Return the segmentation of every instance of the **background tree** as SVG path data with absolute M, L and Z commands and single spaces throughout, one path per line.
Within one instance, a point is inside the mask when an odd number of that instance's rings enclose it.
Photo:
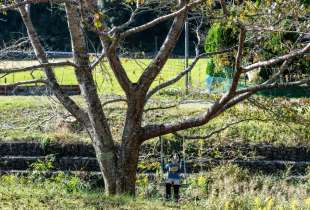
M 64 8 L 73 52 L 73 62 L 63 62 L 53 63 L 48 60 L 45 50 L 36 29 L 32 23 L 29 8 L 31 4 L 50 2 L 46 0 L 17 0 L 2 5 L 0 11 L 4 12 L 13 9 L 17 9 L 21 16 L 27 32 L 31 45 L 40 64 L 18 69 L 0 69 L 1 74 L 42 69 L 45 73 L 46 79 L 19 82 L 15 85 L 34 83 L 43 83 L 49 86 L 57 98 L 63 105 L 86 129 L 92 141 L 105 183 L 105 189 L 108 194 L 125 193 L 134 194 L 140 145 L 150 139 L 163 135 L 203 125 L 215 118 L 226 110 L 243 101 L 260 90 L 281 87 L 287 87 L 309 84 L 309 76 L 296 81 L 280 83 L 277 79 L 294 59 L 303 57 L 310 49 L 310 43 L 295 43 L 287 53 L 282 55 L 275 55 L 272 59 L 250 63 L 249 54 L 259 42 L 266 31 L 281 31 L 282 29 L 276 20 L 280 14 L 282 19 L 291 19 L 307 26 L 308 21 L 304 14 L 309 11 L 309 7 L 299 0 L 281 1 L 240 1 L 236 2 L 194 0 L 162 1 L 116 1 L 119 5 L 123 5 L 130 9 L 131 15 L 125 22 L 114 25 L 109 24 L 108 8 L 103 9 L 97 1 L 87 0 L 56 0 L 52 3 L 58 3 Z M 160 91 L 181 79 L 187 72 L 191 71 L 201 57 L 230 52 L 235 52 L 234 70 L 232 83 L 228 91 L 217 99 L 212 106 L 200 114 L 176 121 L 153 124 L 145 124 L 143 119 L 145 108 L 150 98 Z M 128 37 L 155 27 L 172 19 L 173 19 L 168 33 L 160 49 L 141 75 L 137 82 L 132 82 L 129 78 L 119 56 L 119 50 L 123 43 Z M 116 78 L 124 93 L 127 109 L 120 139 L 116 139 L 111 133 L 109 121 L 104 112 L 103 105 L 110 102 L 100 100 L 92 73 L 93 69 L 101 62 L 103 58 L 106 58 Z M 152 85 L 164 66 L 176 45 L 181 33 L 187 16 L 193 17 L 198 23 L 196 29 L 197 37 L 196 55 L 189 67 L 185 69 L 176 76 L 156 86 Z M 200 49 L 203 42 L 201 35 L 206 15 L 209 19 L 219 21 L 234 29 L 238 34 L 238 46 L 213 52 L 200 53 Z M 53 71 L 54 67 L 65 66 L 73 66 L 79 86 L 86 104 L 85 108 L 78 105 L 74 100 L 63 93 Z M 264 82 L 242 89 L 238 89 L 238 82 L 244 74 L 257 68 L 268 66 L 279 66 L 278 70 Z M 91 61 L 88 55 L 86 36 L 87 31 L 95 32 L 104 50 L 97 60 Z M 134 22 L 137 15 L 150 10 L 154 11 L 155 16 L 152 20 L 141 23 Z M 307 27 L 301 27 L 293 33 L 304 34 Z

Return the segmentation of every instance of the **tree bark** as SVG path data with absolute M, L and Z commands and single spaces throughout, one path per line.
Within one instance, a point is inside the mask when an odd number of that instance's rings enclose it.
M 117 159 L 116 150 L 108 122 L 106 118 L 97 92 L 97 88 L 91 71 L 86 44 L 85 35 L 81 27 L 81 18 L 77 8 L 69 3 L 65 3 L 66 8 L 68 27 L 70 32 L 72 48 L 74 56 L 74 61 L 76 65 L 75 72 L 78 82 L 87 105 L 87 111 L 91 125 L 87 127 L 87 129 L 91 137 L 98 161 L 105 183 L 105 188 L 106 194 L 111 195 L 116 193 L 117 164 Z
M 128 107 L 126 115 L 126 119 L 123 131 L 122 138 L 122 142 L 121 147 L 119 153 L 119 179 L 117 182 L 117 189 L 118 193 L 123 194 L 135 195 L 135 190 L 136 176 L 138 163 L 139 153 L 139 149 L 142 142 L 141 133 L 141 126 L 144 104 L 145 106 L 145 95 L 138 91 L 132 91 L 128 96 Z
M 135 196 L 136 186 L 136 179 L 138 162 L 139 154 L 139 146 L 134 145 L 129 143 L 130 144 L 125 144 L 121 147 L 120 152 L 120 157 L 118 163 L 120 164 L 118 165 L 119 169 L 117 183 L 117 193 L 120 194 L 126 194 L 131 196 Z

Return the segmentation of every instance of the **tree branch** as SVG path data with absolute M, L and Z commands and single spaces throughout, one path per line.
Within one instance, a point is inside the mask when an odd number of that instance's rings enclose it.
M 165 21 L 175 17 L 179 15 L 184 12 L 187 8 L 187 5 L 177 11 L 164 16 L 159 17 L 149 22 L 137 27 L 132 28 L 120 34 L 120 37 L 123 38 L 124 38 L 133 34 L 141 32 L 153 27 L 158 24 Z
M 212 119 L 214 115 L 221 107 L 218 102 L 215 102 L 208 110 L 207 112 L 202 113 L 196 117 L 192 117 L 179 121 L 180 122 L 164 123 L 160 124 L 148 125 L 142 128 L 143 130 L 142 141 L 152 138 L 167 134 L 172 133 L 190 128 L 202 126 L 208 122 Z
M 87 105 L 87 112 L 90 122 L 91 126 L 87 127 L 88 130 L 91 130 L 91 138 L 98 147 L 101 147 L 102 151 L 105 151 L 114 153 L 114 143 L 109 124 L 102 107 L 98 94 L 94 79 L 92 73 L 90 69 L 89 59 L 87 51 L 87 44 L 84 32 L 81 26 L 81 18 L 79 8 L 69 3 L 66 3 L 65 6 L 66 11 L 68 28 L 70 33 L 71 43 L 73 52 L 74 60 L 77 66 L 75 70 L 75 74 L 79 83 L 82 93 Z
M 98 65 L 103 61 L 106 56 L 104 52 L 104 50 L 101 54 L 90 66 L 90 67 L 93 71 L 97 66 Z
M 112 70 L 118 82 L 125 93 L 127 95 L 131 92 L 132 86 L 133 85 L 128 76 L 122 64 L 121 63 L 120 59 L 117 54 L 115 44 L 113 44 L 107 39 L 102 35 L 100 35 L 101 43 L 102 41 L 102 46 L 104 47 L 107 59 Z
M 167 87 L 177 82 L 184 76 L 188 73 L 192 71 L 192 70 L 200 59 L 205 56 L 207 57 L 215 55 L 220 54 L 226 53 L 231 51 L 238 46 L 235 46 L 228 49 L 223 50 L 214 52 L 204 53 L 201 54 L 195 57 L 192 63 L 185 69 L 173 78 L 162 83 L 155 87 L 149 91 L 146 97 L 146 101 L 147 100 L 153 95 L 162 89 Z
M 236 60 L 234 74 L 232 83 L 228 92 L 221 98 L 219 102 L 220 104 L 224 104 L 231 99 L 231 98 L 234 94 L 238 86 L 238 84 L 242 71 L 241 65 L 243 53 L 244 45 L 246 35 L 246 31 L 243 26 L 240 26 L 239 40 L 238 49 L 236 57 Z
M 178 14 L 175 18 L 172 25 L 171 26 L 168 34 L 167 35 L 165 40 L 156 56 L 148 66 L 141 76 L 138 81 L 138 85 L 141 91 L 145 93 L 147 92 L 152 83 L 160 72 L 163 67 L 167 61 L 172 51 L 175 46 L 180 35 L 182 31 L 183 27 L 187 14 L 188 8 L 184 5 L 186 5 L 186 0 L 181 0 L 182 4 L 181 7 L 185 6 L 185 10 Z
M 174 105 L 162 106 L 149 108 L 144 110 L 144 112 L 154 111 L 157 110 L 170 109 L 178 106 L 178 104 L 172 104 Z
M 159 91 L 177 82 L 178 81 L 189 72 L 191 71 L 202 56 L 197 56 L 192 63 L 184 70 L 173 78 L 158 85 L 149 91 L 146 97 L 146 101 L 153 95 Z
M 263 90 L 275 88 L 285 88 L 295 86 L 299 86 L 305 84 L 310 84 L 310 78 L 302 80 L 298 81 L 285 83 L 277 83 L 277 82 L 269 84 L 263 84 L 251 87 L 241 89 L 237 91 L 236 92 L 237 95 L 249 92 L 257 92 L 261 90 Z
M 207 139 L 214 135 L 219 133 L 237 124 L 239 124 L 243 122 L 252 121 L 263 121 L 262 119 L 254 118 L 250 118 L 248 119 L 241 119 L 241 120 L 229 123 L 228 123 L 224 126 L 221 128 L 215 130 L 211 132 L 210 133 L 203 136 L 191 136 L 181 135 L 176 132 L 174 135 L 181 138 L 185 138 L 187 140 L 205 139 Z
M 68 2 L 75 3 L 76 5 L 76 1 L 72 0 L 25 0 L 23 1 L 17 2 L 13 4 L 9 5 L 1 6 L 0 9 L 0 13 L 3 12 L 5 12 L 9 10 L 14 10 L 22 6 L 24 6 L 28 4 L 46 3 L 61 3 Z
M 155 125 L 148 125 L 143 128 L 144 134 L 143 138 L 146 140 L 150 138 L 156 137 L 167 134 L 172 133 L 189 128 L 198 127 L 205 124 L 226 110 L 232 107 L 248 98 L 260 90 L 274 88 L 278 87 L 280 85 L 276 84 L 264 84 L 260 86 L 251 87 L 248 91 L 239 91 L 241 92 L 236 91 L 232 96 L 234 96 L 233 98 L 229 98 L 229 100 L 222 104 L 219 100 L 216 102 L 209 108 L 207 112 L 201 113 L 200 115 L 183 120 L 179 122 L 170 123 L 166 123 Z M 310 81 L 309 79 L 301 81 L 293 82 L 285 85 L 294 86 L 309 83 Z
M 20 72 L 33 71 L 37 69 L 51 67 L 58 67 L 69 66 L 76 67 L 76 65 L 74 63 L 67 61 L 63 62 L 53 63 L 44 63 L 36 65 L 34 65 L 22 68 L 3 69 L 0 69 L 0 74 L 5 74 L 16 73 Z
M 288 54 L 277 57 L 271 59 L 266 61 L 262 61 L 249 65 L 245 67 L 242 67 L 243 71 L 243 73 L 246 73 L 254 69 L 261 67 L 271 66 L 272 65 L 277 64 L 283 61 L 295 58 L 299 56 L 301 56 L 310 51 L 310 43 L 309 43 L 302 49 L 296 50 Z
M 48 81 L 47 80 L 37 79 L 38 80 L 33 80 L 21 81 L 14 83 L 4 85 L 0 85 L 0 88 L 10 87 L 14 87 L 17 86 L 30 84 L 41 83 L 48 84 Z
M 110 104 L 119 102 L 123 102 L 127 103 L 127 100 L 123 98 L 117 98 L 119 99 L 114 99 L 107 101 L 105 101 L 102 105 L 102 107 L 106 106 Z
M 57 98 L 72 115 L 77 118 L 80 122 L 84 122 L 86 127 L 89 126 L 89 119 L 86 112 L 82 109 L 69 97 L 65 94 L 64 95 L 63 91 L 58 83 L 54 73 L 51 67 L 44 67 L 45 74 L 47 78 L 49 86 Z M 31 20 L 30 15 L 26 10 L 25 6 L 20 6 L 19 11 L 22 17 L 24 23 L 26 27 L 28 36 L 30 40 L 32 46 L 35 52 L 35 54 L 37 58 L 40 63 L 49 63 L 46 54 L 42 45 L 40 41 L 37 33 L 33 25 Z

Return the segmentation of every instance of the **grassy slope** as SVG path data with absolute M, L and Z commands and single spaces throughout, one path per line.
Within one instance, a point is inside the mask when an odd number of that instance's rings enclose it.
M 161 202 L 159 184 L 151 184 L 142 177 L 138 179 L 138 196 L 135 200 L 125 197 L 104 197 L 100 191 L 87 188 L 87 183 L 81 183 L 75 178 L 67 178 L 61 177 L 46 180 L 18 178 L 14 176 L 0 176 L 0 209 L 179 209 L 267 209 L 310 209 L 310 201 L 309 194 L 310 190 L 309 179 L 304 182 L 299 181 L 291 182 L 287 181 L 285 175 L 276 176 L 252 175 L 235 167 L 225 166 L 215 169 L 207 174 L 198 175 L 188 178 L 189 187 L 182 189 L 183 199 L 179 206 L 178 204 Z M 252 106 L 246 103 L 235 108 L 217 118 L 211 123 L 199 129 L 193 129 L 186 132 L 188 134 L 202 134 L 225 124 L 228 120 L 255 117 L 261 117 L 269 120 L 246 122 L 233 127 L 210 139 L 211 144 L 220 144 L 228 139 L 241 139 L 254 143 L 265 141 L 290 145 L 303 144 L 309 144 L 310 136 L 309 127 L 297 124 L 297 122 L 310 120 L 310 101 L 305 99 L 306 103 L 302 105 L 305 109 L 289 104 L 291 108 L 287 110 L 285 105 L 278 107 L 278 114 L 288 116 L 292 119 L 290 120 L 280 117 L 271 117 L 270 113 Z M 62 106 L 47 97 L 0 97 L 0 137 L 5 140 L 34 140 L 45 141 L 49 140 L 58 141 L 84 141 L 89 142 L 87 135 L 83 132 L 74 132 L 69 129 L 57 127 L 58 119 L 66 113 Z M 145 119 L 150 123 L 180 119 L 181 113 L 186 116 L 193 115 L 206 109 L 206 106 L 184 105 L 175 108 L 147 113 Z M 121 103 L 111 105 L 106 108 L 112 127 L 112 131 L 115 135 L 119 135 L 120 125 L 124 115 L 124 107 Z M 100 90 L 103 93 L 115 92 L 122 93 L 113 80 L 112 83 L 104 83 Z M 63 84 L 70 84 L 74 83 L 71 70 L 65 70 Z M 139 71 L 135 64 L 129 63 L 127 68 L 133 81 L 137 76 L 133 71 Z M 183 96 L 175 95 L 171 96 L 161 96 L 156 99 L 172 100 L 179 100 Z M 195 76 L 193 77 L 197 86 L 203 82 L 203 77 Z M 275 104 L 286 103 L 284 99 L 275 99 Z M 153 107 L 163 102 L 155 101 L 149 106 Z M 62 70 L 58 70 L 57 77 L 61 79 Z M 83 103 L 81 97 L 74 97 L 79 103 Z M 170 60 L 170 66 L 178 66 L 174 61 Z M 172 76 L 167 70 L 163 78 Z M 182 80 L 174 87 L 180 87 L 184 84 Z M 169 135 L 165 137 L 173 141 L 173 136 Z M 197 98 L 208 99 L 207 96 L 198 96 Z M 151 196 L 148 200 L 144 198 L 151 192 Z M 57 114 L 55 118 L 50 119 L 53 114 Z M 15 77 L 24 80 L 23 76 Z M 200 72 L 205 73 L 202 66 Z M 101 79 L 96 79 L 100 84 Z M 267 101 L 263 97 L 261 101 Z
M 222 142 L 231 142 L 230 139 L 240 139 L 251 143 L 266 142 L 291 145 L 302 144 L 310 144 L 310 132 L 308 128 L 310 120 L 310 100 L 305 99 L 308 103 L 295 107 L 291 104 L 289 108 L 280 106 L 268 109 L 272 111 L 277 111 L 277 116 L 274 116 L 267 111 L 259 109 L 247 103 L 242 104 L 226 112 L 206 125 L 198 129 L 193 129 L 183 132 L 185 134 L 204 134 L 224 126 L 227 122 L 231 122 L 249 118 L 254 119 L 259 118 L 262 120 L 256 121 L 247 121 L 231 127 L 219 134 L 212 137 L 209 141 L 213 144 L 219 144 Z M 77 132 L 64 126 L 59 123 L 67 113 L 62 106 L 50 98 L 46 97 L 25 97 L 17 96 L 15 97 L 0 97 L 0 135 L 2 140 L 31 140 L 44 141 L 48 140 L 65 141 L 83 141 L 89 142 L 86 132 Z M 145 121 L 148 123 L 155 123 L 167 121 L 179 120 L 181 115 L 188 116 L 192 116 L 207 109 L 208 105 L 187 104 L 164 110 L 158 110 L 145 113 Z M 105 108 L 107 115 L 110 120 L 112 132 L 115 136 L 120 135 L 121 126 L 124 119 L 125 108 L 123 103 L 110 104 Z M 170 100 L 172 104 L 179 99 L 178 97 L 166 96 L 165 101 Z M 151 103 L 148 107 L 155 107 L 163 104 L 159 100 Z M 83 104 L 80 95 L 73 98 L 79 103 Z M 284 99 L 277 99 L 274 103 L 278 104 Z M 173 140 L 173 136 L 167 134 L 166 138 Z M 266 101 L 266 98 L 258 98 L 262 101 Z M 102 97 L 103 102 L 107 97 Z
M 181 202 L 178 204 L 171 202 L 162 202 L 163 188 L 158 183 L 148 182 L 143 179 L 138 179 L 137 193 L 137 198 L 133 199 L 126 197 L 106 197 L 100 190 L 92 188 L 86 183 L 75 177 L 71 177 L 60 174 L 48 179 L 36 176 L 31 176 L 27 178 L 20 178 L 10 175 L 0 177 L 0 208 L 3 209 L 130 209 L 134 210 L 141 209 L 212 209 L 234 210 L 241 209 L 270 210 L 274 209 L 279 210 L 305 210 L 310 208 L 310 201 L 309 192 L 310 190 L 309 179 L 302 181 L 289 181 L 285 175 L 275 176 L 259 175 L 251 175 L 246 171 L 232 165 L 226 165 L 215 168 L 207 174 L 201 174 L 190 176 L 187 180 L 188 186 L 181 188 Z

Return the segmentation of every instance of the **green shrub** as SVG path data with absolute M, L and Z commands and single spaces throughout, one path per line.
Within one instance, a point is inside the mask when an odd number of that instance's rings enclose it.
M 232 27 L 228 27 L 225 25 L 221 23 L 214 23 L 210 28 L 207 34 L 205 41 L 205 51 L 208 52 L 212 52 L 217 51 L 221 49 L 231 47 L 236 43 L 237 43 L 237 35 L 234 31 Z

